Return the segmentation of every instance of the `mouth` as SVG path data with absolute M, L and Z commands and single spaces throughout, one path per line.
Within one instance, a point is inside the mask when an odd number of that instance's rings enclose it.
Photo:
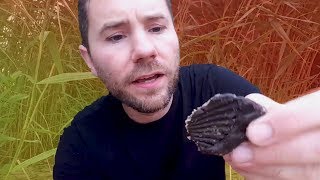
M 157 73 L 153 73 L 148 75 L 144 75 L 137 78 L 133 81 L 133 84 L 144 84 L 151 83 L 164 76 L 164 74 L 159 72 Z

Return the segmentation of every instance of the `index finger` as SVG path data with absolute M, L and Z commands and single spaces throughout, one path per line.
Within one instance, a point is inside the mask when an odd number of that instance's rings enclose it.
M 320 130 L 320 91 L 315 92 L 293 100 L 288 102 L 283 105 L 276 108 L 273 108 L 269 111 L 263 116 L 250 124 L 247 129 L 247 135 L 250 141 L 255 144 L 262 146 L 267 145 L 281 141 L 281 140 L 290 138 L 307 131 Z

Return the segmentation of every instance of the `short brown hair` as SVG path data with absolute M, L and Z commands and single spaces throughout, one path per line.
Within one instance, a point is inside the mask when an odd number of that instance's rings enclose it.
M 91 0 L 78 0 L 78 15 L 79 27 L 80 33 L 82 40 L 82 45 L 84 45 L 89 51 L 88 34 L 88 21 L 87 8 L 88 2 Z M 166 0 L 166 3 L 168 7 L 170 13 L 172 18 L 172 9 L 171 0 Z

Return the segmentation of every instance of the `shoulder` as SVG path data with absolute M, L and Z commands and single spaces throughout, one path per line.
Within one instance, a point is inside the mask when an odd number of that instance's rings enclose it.
M 117 99 L 110 95 L 108 95 L 100 98 L 95 101 L 81 110 L 81 111 L 76 114 L 72 123 L 77 124 L 87 123 L 85 122 L 87 121 L 91 121 L 95 119 L 99 119 L 108 117 L 105 115 L 112 115 L 112 114 L 115 110 L 119 111 L 119 107 L 121 104 Z
M 195 64 L 187 66 L 182 66 L 180 69 L 180 74 L 182 77 L 189 76 L 193 76 L 196 78 L 204 78 L 210 76 L 214 77 L 218 80 L 225 79 L 229 78 L 233 76 L 239 76 L 231 70 L 221 66 L 213 64 Z
M 220 67 L 216 65 L 212 64 L 194 64 L 187 66 L 183 66 L 180 68 L 180 72 L 181 76 L 195 76 L 199 77 L 199 76 L 207 74 L 209 72 L 216 72 L 218 71 Z
M 260 93 L 259 89 L 245 78 L 237 74 L 231 70 L 224 67 L 212 64 L 194 64 L 196 65 L 185 66 L 180 68 L 180 82 L 183 86 L 187 87 L 191 87 L 193 92 L 199 91 L 203 92 L 204 91 L 210 96 L 219 93 L 232 93 L 237 95 L 244 96 L 251 93 Z
M 218 83 L 218 81 L 223 81 L 227 80 L 231 78 L 239 77 L 241 77 L 232 71 L 224 67 L 213 64 L 195 64 L 188 66 L 184 66 L 180 68 L 180 79 L 182 80 L 186 80 L 190 79 L 192 81 L 203 81 L 201 82 L 207 81 L 210 83 Z
M 76 115 L 71 123 L 70 127 L 76 130 L 83 140 L 86 141 L 94 137 L 97 137 L 109 134 L 110 135 L 116 125 L 120 110 L 121 102 L 109 94 L 108 96 L 104 96 L 100 98 L 91 104 L 87 106 L 82 110 L 78 113 Z
M 184 90 L 188 89 L 193 92 L 201 90 L 203 88 L 208 85 L 207 82 L 212 82 L 212 84 L 216 84 L 212 81 L 216 81 L 213 78 L 219 73 L 218 71 L 219 67 L 213 64 L 192 64 L 194 65 L 187 66 L 183 66 L 180 68 L 179 77 L 179 82 L 180 86 L 182 86 Z
M 114 120 L 110 115 L 113 109 L 117 107 L 117 102 L 110 96 L 104 96 L 87 106 L 75 116 L 70 126 L 66 127 L 61 137 L 57 148 L 57 152 L 55 156 L 54 177 L 58 179 L 61 178 L 65 179 L 68 177 L 76 177 L 82 179 L 94 175 L 89 173 L 97 170 L 93 167 L 97 167 L 101 153 L 102 152 L 107 152 L 102 149 L 108 146 L 102 144 L 107 142 L 103 138 L 111 137 L 112 133 L 109 129 L 113 129 L 112 124 Z

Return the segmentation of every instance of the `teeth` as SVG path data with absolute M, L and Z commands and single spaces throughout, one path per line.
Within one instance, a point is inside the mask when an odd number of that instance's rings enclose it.
M 155 81 L 155 79 L 150 79 L 143 81 L 145 83 L 149 83 L 153 81 Z
M 155 78 L 159 77 L 156 75 L 148 78 L 142 79 L 140 79 L 135 82 L 140 83 L 148 83 L 153 81 L 157 79 Z

